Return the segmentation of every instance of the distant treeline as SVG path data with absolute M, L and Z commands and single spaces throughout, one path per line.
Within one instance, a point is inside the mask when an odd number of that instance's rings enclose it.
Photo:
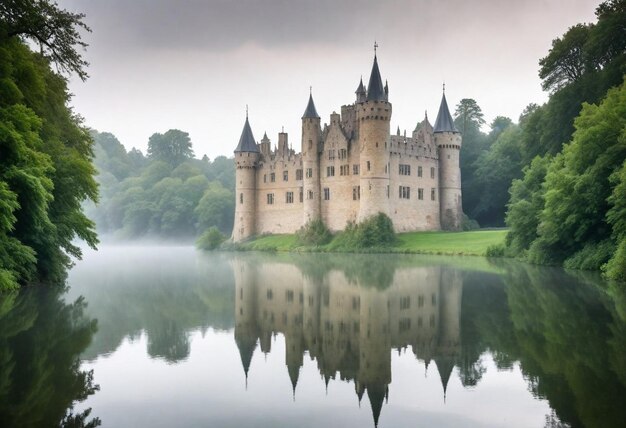
M 212 161 L 205 156 L 201 159 L 195 159 L 189 134 L 178 130 L 169 130 L 163 134 L 155 133 L 149 138 L 147 155 L 134 148 L 127 152 L 123 145 L 111 133 L 92 131 L 95 147 L 94 163 L 98 172 L 97 179 L 100 186 L 100 200 L 97 205 L 88 204 L 85 211 L 96 223 L 98 232 L 124 238 L 156 237 L 170 239 L 192 239 L 210 227 L 216 227 L 225 235 L 231 232 L 234 213 L 235 195 L 235 174 L 233 160 L 221 156 Z

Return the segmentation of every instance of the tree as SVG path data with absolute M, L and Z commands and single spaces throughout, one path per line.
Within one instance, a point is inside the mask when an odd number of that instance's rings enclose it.
M 80 39 L 80 31 L 91 31 L 89 27 L 82 21 L 86 15 L 72 13 L 58 7 L 57 2 L 46 0 L 4 0 L 0 5 L 0 39 L 17 37 L 25 41 L 32 41 L 39 45 L 41 53 L 50 60 L 63 72 L 74 73 L 84 81 L 88 78 L 86 70 L 88 64 L 77 49 L 85 49 L 88 45 Z
M 464 98 L 457 104 L 455 112 L 455 118 L 460 121 L 461 127 L 461 132 L 465 135 L 466 132 L 470 124 L 479 129 L 485 123 L 484 116 L 481 109 L 475 100 L 473 99 Z
M 148 147 L 148 156 L 154 159 L 164 161 L 173 166 L 177 166 L 186 160 L 193 158 L 194 155 L 190 138 L 188 133 L 175 129 L 170 129 L 165 134 L 155 133 L 149 138 Z
M 587 63 L 584 52 L 584 46 L 588 39 L 592 25 L 578 24 L 569 29 L 561 38 L 557 38 L 552 41 L 552 47 L 548 55 L 539 61 L 540 67 L 539 76 L 543 80 L 542 84 L 543 90 L 549 90 L 554 92 L 580 79 L 587 70 L 593 70 L 594 66 Z

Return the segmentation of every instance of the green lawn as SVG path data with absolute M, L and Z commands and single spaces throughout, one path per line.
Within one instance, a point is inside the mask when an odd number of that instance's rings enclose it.
M 398 234 L 399 243 L 394 246 L 380 251 L 387 252 L 454 255 L 462 255 L 483 256 L 489 246 L 503 243 L 507 230 L 478 230 L 466 232 L 415 232 Z M 263 251 L 290 251 L 298 249 L 296 235 L 266 235 L 240 245 L 243 249 Z M 324 252 L 333 243 L 315 249 Z
M 449 254 L 476 255 L 480 256 L 484 255 L 489 246 L 503 243 L 508 230 L 476 230 L 478 231 L 460 232 L 415 232 L 398 234 L 400 243 L 394 248 L 410 252 L 433 254 Z

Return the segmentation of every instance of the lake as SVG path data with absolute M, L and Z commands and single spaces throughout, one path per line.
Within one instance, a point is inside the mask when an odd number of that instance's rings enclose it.
M 69 273 L 67 290 L 32 288 L 0 298 L 0 426 L 135 427 L 414 427 L 619 427 L 626 421 L 626 293 L 616 285 L 603 283 L 599 275 L 532 266 L 507 260 L 404 255 L 204 253 L 191 247 L 104 245 L 98 252 L 88 251 Z

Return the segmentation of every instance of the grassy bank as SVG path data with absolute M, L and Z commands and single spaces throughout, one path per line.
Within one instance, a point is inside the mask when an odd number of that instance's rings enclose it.
M 372 249 L 367 251 L 356 250 L 353 252 L 376 252 L 455 255 L 484 256 L 489 246 L 503 243 L 507 230 L 478 230 L 467 232 L 415 232 L 398 234 L 398 240 L 396 244 L 390 247 Z M 339 238 L 337 234 L 330 243 L 322 246 L 312 247 L 300 246 L 296 235 L 265 235 L 242 244 L 238 244 L 237 248 L 245 250 L 270 251 L 313 251 L 326 252 L 335 251 L 333 242 Z

